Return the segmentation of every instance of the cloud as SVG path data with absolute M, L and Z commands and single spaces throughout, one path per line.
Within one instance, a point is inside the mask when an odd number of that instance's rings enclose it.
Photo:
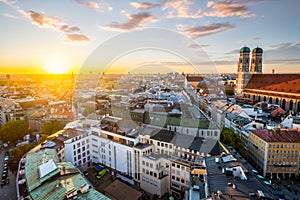
M 143 23 L 149 22 L 153 22 L 157 20 L 157 18 L 149 13 L 147 12 L 139 12 L 141 13 L 133 14 L 127 14 L 128 21 L 124 23 L 114 22 L 104 27 L 105 28 L 110 30 L 127 31 L 139 28 L 143 28 Z
M 205 48 L 211 46 L 209 45 L 202 45 L 196 44 L 192 44 L 187 47 L 194 49 L 203 48 Z
M 84 43 L 90 41 L 90 39 L 86 36 L 82 34 L 66 34 L 65 36 L 65 40 L 66 42 L 79 43 Z
M 98 9 L 100 7 L 98 3 L 90 1 L 82 0 L 76 0 L 76 2 L 86 6 L 92 9 Z
M 51 27 L 55 28 L 61 24 L 62 24 L 62 20 L 56 17 L 52 17 L 48 16 L 43 13 L 39 13 L 34 11 L 29 11 L 27 14 L 30 19 L 31 19 L 32 23 L 39 26 L 40 27 Z
M 67 25 L 65 24 L 61 26 L 60 29 L 62 31 L 67 33 L 80 31 L 80 28 L 76 26 L 70 27 Z
M 286 49 L 292 47 L 296 45 L 299 45 L 298 42 L 293 43 L 289 42 L 285 43 L 283 43 L 272 45 L 266 47 L 266 50 L 277 50 Z
M 130 2 L 129 4 L 133 7 L 137 9 L 148 9 L 160 6 L 160 4 L 154 4 L 146 2 Z
M 204 14 L 205 16 L 216 17 L 229 17 L 233 16 L 248 17 L 252 17 L 256 15 L 254 14 L 250 14 L 248 13 L 248 9 L 246 5 L 246 2 L 234 2 L 231 0 L 225 0 L 224 2 L 220 2 L 210 1 L 207 3 L 207 7 L 213 9 L 212 11 L 206 12 Z
M 227 55 L 239 55 L 240 49 L 235 49 L 233 50 L 232 50 L 223 54 Z
M 235 27 L 235 26 L 228 23 L 211 23 L 204 26 L 187 27 L 187 26 L 179 24 L 178 26 L 177 24 L 177 28 L 192 38 L 197 38 L 213 34 L 229 30 Z
M 163 10 L 169 10 L 167 17 L 168 18 L 199 18 L 203 17 L 203 11 L 200 9 L 193 13 L 190 11 L 190 7 L 192 7 L 193 3 L 192 1 L 188 0 L 166 0 L 164 1 Z
M 13 19 L 17 19 L 17 17 L 13 15 L 8 13 L 4 13 L 3 16 L 9 18 Z
M 244 44 L 254 41 L 260 40 L 262 38 L 256 37 L 252 37 L 254 38 L 250 38 L 243 40 L 239 41 L 239 43 L 244 45 Z

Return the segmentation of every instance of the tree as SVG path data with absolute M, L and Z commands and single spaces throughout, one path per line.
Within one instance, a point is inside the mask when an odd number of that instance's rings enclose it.
M 32 132 L 29 127 L 29 125 L 27 121 L 19 120 L 15 121 L 11 121 L 6 123 L 2 126 L 1 125 L 0 134 L 0 138 L 1 138 L 3 142 L 15 142 L 19 140 L 22 140 L 23 138 L 26 134 L 30 134 Z
M 44 122 L 43 125 L 42 130 L 42 134 L 48 135 L 48 136 L 62 129 L 63 128 L 61 123 L 57 120 L 52 120 L 48 122 Z
M 11 171 L 16 171 L 18 168 L 18 163 L 19 161 L 25 153 L 26 153 L 36 145 L 32 143 L 31 143 L 29 144 L 28 144 L 14 148 L 15 149 L 11 152 L 9 161 L 8 162 L 9 167 Z
M 89 114 L 91 114 L 95 112 L 95 108 L 91 107 L 86 107 L 84 111 L 83 110 L 83 114 L 86 118 Z
M 244 145 L 241 139 L 240 138 L 239 134 L 234 133 L 234 130 L 231 128 L 224 128 L 221 134 L 220 141 L 221 139 L 221 142 L 227 145 L 231 146 L 243 156 L 246 154 L 244 147 Z
M 234 91 L 231 87 L 230 89 L 226 89 L 225 92 L 226 96 L 233 96 L 234 95 Z

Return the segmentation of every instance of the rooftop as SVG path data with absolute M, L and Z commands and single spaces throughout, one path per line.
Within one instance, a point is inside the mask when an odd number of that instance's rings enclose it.
M 58 163 L 58 159 L 56 155 L 56 149 L 41 149 L 35 148 L 35 150 L 28 153 L 26 157 L 25 170 L 25 175 L 27 188 L 31 198 L 35 200 L 53 200 L 51 199 L 61 200 L 66 199 L 66 194 L 74 194 L 73 198 L 77 197 L 81 199 L 91 200 L 95 199 L 109 199 L 109 198 L 98 192 L 89 185 L 85 178 L 81 175 L 77 169 L 72 163 L 68 162 L 62 162 Z
M 262 139 L 267 142 L 279 142 L 296 143 L 300 143 L 300 132 L 296 130 L 286 129 L 274 129 L 268 130 L 270 129 L 266 129 L 262 130 L 251 130 L 249 131 Z
M 104 189 L 106 195 L 113 198 L 113 199 L 126 200 L 136 200 L 141 198 L 142 197 L 142 193 L 136 190 L 122 182 L 118 180 L 116 180 Z
M 256 89 L 257 90 L 264 90 L 267 92 L 281 92 L 293 94 L 295 95 L 299 95 L 300 91 L 299 84 L 300 86 L 300 74 L 253 74 L 252 78 L 250 80 L 247 85 L 245 89 L 245 91 Z
M 35 152 L 29 152 L 26 157 L 25 172 L 26 181 L 28 186 L 28 190 L 29 192 L 40 186 L 42 184 L 42 180 L 39 175 L 38 167 L 46 163 L 50 160 L 53 160 L 54 162 L 58 162 L 58 160 L 55 149 L 45 149 Z M 48 174 L 47 178 L 51 178 L 53 174 Z
M 151 139 L 156 140 L 157 140 L 169 143 L 172 141 L 176 133 L 173 131 L 168 130 L 164 129 L 161 129 L 158 133 L 150 137 Z

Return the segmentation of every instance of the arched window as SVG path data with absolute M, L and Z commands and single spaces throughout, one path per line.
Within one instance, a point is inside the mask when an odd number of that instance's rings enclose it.
M 261 101 L 261 96 L 258 96 L 258 101 Z
M 297 112 L 300 112 L 300 101 L 298 101 L 297 108 Z
M 272 101 L 272 97 L 269 98 L 269 103 L 272 104 L 273 102 Z
M 293 102 L 294 101 L 290 100 L 289 105 L 289 110 L 293 110 Z
M 281 104 L 282 109 L 284 109 L 285 111 L 286 107 L 286 100 L 284 98 L 282 101 L 282 106 Z
M 275 104 L 279 104 L 279 102 L 278 98 L 276 98 L 275 103 Z
M 263 101 L 266 101 L 266 96 L 264 96 Z

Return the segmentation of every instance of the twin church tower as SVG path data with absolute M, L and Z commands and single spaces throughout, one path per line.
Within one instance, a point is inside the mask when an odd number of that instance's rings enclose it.
M 254 74 L 261 74 L 262 72 L 262 59 L 263 49 L 258 47 L 254 48 L 252 51 L 251 65 L 249 70 L 250 56 L 250 48 L 249 48 L 245 46 L 240 49 L 240 55 L 238 63 L 237 75 L 236 80 L 236 93 L 241 94 L 243 90 L 244 89 L 251 78 L 253 73 Z

